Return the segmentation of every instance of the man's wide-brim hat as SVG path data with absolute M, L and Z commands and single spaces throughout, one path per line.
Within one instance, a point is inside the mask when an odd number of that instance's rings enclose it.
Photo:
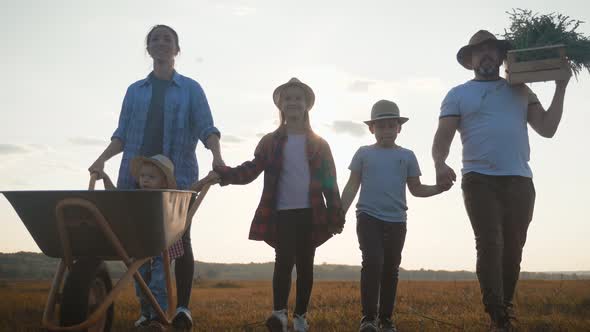
M 484 30 L 478 30 L 470 39 L 468 45 L 463 46 L 457 53 L 457 61 L 464 67 L 469 70 L 473 70 L 472 61 L 472 52 L 473 48 L 482 44 L 487 43 L 492 43 L 496 45 L 500 51 L 501 55 L 505 55 L 507 51 L 511 49 L 511 45 L 509 41 L 505 40 L 500 40 L 496 38 L 493 34 L 488 31 Z
M 167 157 L 163 155 L 159 154 L 151 157 L 137 156 L 131 160 L 131 174 L 138 182 L 139 180 L 141 166 L 145 163 L 150 163 L 154 165 L 160 169 L 163 173 L 166 179 L 168 188 L 166 189 L 176 189 L 177 186 L 174 174 L 174 165 L 172 161 Z
M 281 85 L 274 90 L 273 95 L 273 100 L 276 106 L 280 109 L 280 101 L 281 95 L 285 90 L 287 88 L 291 86 L 296 86 L 301 88 L 304 92 L 306 100 L 307 110 L 308 111 L 313 107 L 315 100 L 315 95 L 313 91 L 307 84 L 303 83 L 297 78 L 291 78 L 288 82 Z
M 373 105 L 371 112 L 371 119 L 364 122 L 368 125 L 376 121 L 384 119 L 398 119 L 399 123 L 403 124 L 409 120 L 407 117 L 401 117 L 400 112 L 398 106 L 394 102 L 386 100 L 380 100 Z

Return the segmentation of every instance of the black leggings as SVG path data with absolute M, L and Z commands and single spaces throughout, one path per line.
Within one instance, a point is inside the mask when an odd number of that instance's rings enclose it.
M 192 250 L 190 234 L 191 225 L 189 226 L 182 238 L 183 247 L 184 251 L 184 255 L 175 259 L 175 275 L 177 291 L 177 307 L 183 307 L 188 308 L 192 289 L 192 284 L 194 273 L 194 258 Z
M 294 209 L 292 210 L 284 210 L 278 211 L 277 230 L 278 236 L 275 249 L 276 256 L 274 268 L 273 281 L 273 294 L 274 310 L 279 310 L 286 309 L 291 285 L 291 276 L 294 265 L 296 266 L 297 275 L 296 286 L 296 299 L 295 314 L 301 315 L 306 313 L 311 294 L 313 283 L 313 268 L 315 252 L 315 247 L 312 240 L 312 209 Z

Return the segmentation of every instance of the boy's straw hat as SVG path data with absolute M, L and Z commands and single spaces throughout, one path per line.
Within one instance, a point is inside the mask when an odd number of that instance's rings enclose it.
M 288 82 L 281 85 L 274 90 L 273 95 L 273 100 L 276 106 L 279 108 L 280 97 L 283 90 L 290 86 L 297 86 L 303 89 L 306 99 L 307 107 L 307 111 L 311 110 L 314 104 L 315 100 L 315 95 L 313 91 L 307 84 L 303 83 L 297 78 L 291 78 Z
M 398 106 L 394 102 L 386 100 L 380 100 L 373 105 L 371 112 L 371 120 L 364 121 L 368 126 L 375 121 L 383 119 L 399 119 L 400 125 L 410 120 L 406 117 L 401 117 L 400 112 Z
M 145 163 L 150 163 L 156 166 L 162 171 L 165 176 L 168 188 L 166 189 L 176 189 L 177 186 L 174 174 L 174 165 L 170 159 L 163 155 L 159 154 L 151 157 L 137 156 L 131 160 L 131 173 L 133 177 L 137 180 L 139 180 L 139 173 L 141 166 Z
M 469 70 L 473 70 L 472 63 L 472 52 L 473 48 L 484 43 L 489 42 L 493 42 L 500 51 L 501 55 L 505 55 L 507 51 L 511 49 L 511 45 L 509 41 L 505 40 L 499 40 L 491 33 L 485 30 L 478 30 L 470 39 L 468 45 L 462 47 L 458 52 L 456 57 L 458 62 L 464 67 Z

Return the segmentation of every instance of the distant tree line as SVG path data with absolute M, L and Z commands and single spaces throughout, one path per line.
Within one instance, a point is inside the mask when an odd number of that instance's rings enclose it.
M 9 280 L 41 280 L 50 279 L 54 276 L 59 259 L 51 258 L 39 253 L 23 252 L 16 253 L 0 253 L 0 279 Z M 195 278 L 206 280 L 271 280 L 274 267 L 273 263 L 225 264 L 218 263 L 195 262 L 196 271 Z M 408 270 L 400 269 L 400 279 L 406 280 L 448 281 L 461 280 L 476 280 L 475 272 L 465 271 L 426 270 Z M 315 266 L 314 274 L 315 280 L 359 280 L 360 274 L 360 266 L 324 264 Z M 564 280 L 590 279 L 590 272 L 582 271 L 578 272 L 545 273 L 531 272 L 521 272 L 521 279 Z M 124 263 L 117 261 L 107 262 L 112 278 L 119 278 L 125 271 Z

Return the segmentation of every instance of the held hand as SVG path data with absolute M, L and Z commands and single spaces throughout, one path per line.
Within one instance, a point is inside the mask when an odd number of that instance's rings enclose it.
M 218 183 L 221 181 L 221 177 L 220 176 L 217 172 L 213 171 L 210 171 L 206 177 L 202 180 L 206 180 L 207 183 L 211 183 L 213 184 Z
M 213 171 L 211 171 L 207 176 L 196 182 L 190 187 L 191 190 L 196 192 L 200 192 L 203 188 L 206 185 L 211 184 L 209 185 L 215 184 L 220 182 L 220 175 Z
M 342 233 L 343 229 L 343 226 L 339 226 L 341 227 L 338 227 L 332 230 L 332 235 L 334 235 Z
M 92 173 L 97 174 L 97 180 L 107 179 L 108 177 L 108 175 L 103 171 L 105 170 L 97 170 L 97 171 L 90 172 Z
M 222 156 L 216 156 L 218 157 L 214 157 L 212 163 L 212 168 L 219 167 L 227 166 L 221 157 Z
M 441 188 L 448 188 L 447 191 L 451 187 L 456 180 L 456 175 L 452 168 L 450 167 L 445 163 L 442 164 L 436 167 L 436 184 L 441 186 Z
M 437 186 L 439 189 L 441 193 L 447 191 L 451 189 L 453 185 L 452 181 L 451 183 L 439 184 L 437 184 Z
M 96 160 L 88 169 L 90 173 L 99 173 L 99 179 L 101 175 L 104 171 L 104 165 L 105 165 L 104 161 L 99 158 L 99 159 Z

